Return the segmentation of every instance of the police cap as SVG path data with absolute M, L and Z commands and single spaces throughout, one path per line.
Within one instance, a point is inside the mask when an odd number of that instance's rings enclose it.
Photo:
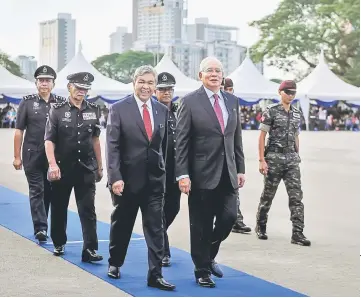
M 70 84 L 71 83 L 75 85 L 77 87 L 83 89 L 87 89 L 87 90 L 91 88 L 91 84 L 94 80 L 94 76 L 90 73 L 86 72 L 81 72 L 77 73 L 71 74 L 67 76 L 67 81 L 68 79 Z
M 176 83 L 174 76 L 167 72 L 163 72 L 158 75 L 158 83 L 156 87 L 157 88 L 161 88 L 174 87 Z
M 47 78 L 55 80 L 57 76 L 55 70 L 49 66 L 47 65 L 43 65 L 39 67 L 35 70 L 34 77 L 36 79 Z

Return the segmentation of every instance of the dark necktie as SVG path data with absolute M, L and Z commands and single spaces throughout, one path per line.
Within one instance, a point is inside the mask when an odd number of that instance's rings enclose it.
M 223 133 L 224 133 L 224 123 L 223 114 L 221 108 L 219 104 L 219 98 L 218 94 L 214 94 L 213 96 L 215 99 L 214 106 L 214 110 L 218 119 L 220 125 Z
M 150 114 L 148 110 L 148 108 L 146 104 L 143 104 L 143 119 L 146 132 L 149 140 L 151 140 L 152 136 L 152 126 L 151 121 Z

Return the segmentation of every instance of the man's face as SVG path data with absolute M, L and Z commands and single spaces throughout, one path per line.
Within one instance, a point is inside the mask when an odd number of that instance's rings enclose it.
M 283 103 L 289 104 L 294 100 L 296 92 L 296 89 L 285 89 L 281 91 L 279 91 L 280 96 L 281 94 L 281 99 Z
M 68 84 L 68 89 L 70 93 L 71 98 L 75 100 L 79 101 L 84 100 L 89 90 L 76 87 L 74 84 Z
M 156 92 L 155 93 L 158 100 L 162 103 L 167 105 L 168 104 L 171 102 L 173 97 L 174 91 L 173 87 L 164 87 L 160 88 L 157 88 Z
M 147 73 L 145 74 L 137 77 L 136 81 L 133 83 L 134 87 L 134 92 L 141 101 L 145 102 L 151 97 L 155 90 L 156 81 L 155 76 L 151 73 Z
M 40 78 L 36 80 L 36 86 L 38 90 L 39 93 L 50 93 L 54 86 L 54 80 L 49 78 Z
M 233 87 L 228 87 L 224 88 L 224 91 L 228 93 L 233 94 L 234 92 L 234 91 Z
M 203 70 L 199 73 L 199 77 L 203 83 L 204 86 L 209 89 L 220 89 L 223 77 L 223 71 L 221 66 L 218 61 L 209 61 Z

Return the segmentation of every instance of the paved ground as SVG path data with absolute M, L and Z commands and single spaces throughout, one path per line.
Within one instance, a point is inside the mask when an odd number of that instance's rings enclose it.
M 221 263 L 264 279 L 312 296 L 359 296 L 360 280 L 360 220 L 360 153 L 359 134 L 344 132 L 304 132 L 301 136 L 302 177 L 305 209 L 305 234 L 312 242 L 312 246 L 308 248 L 290 244 L 291 226 L 289 219 L 288 200 L 284 185 L 281 184 L 271 209 L 268 229 L 269 241 L 258 241 L 253 233 L 249 235 L 232 234 L 223 244 L 217 260 Z M 124 293 L 67 262 L 53 257 L 50 253 L 38 247 L 29 241 L 0 227 L 0 248 L 2 255 L 0 266 L 0 296 L 127 296 Z M 241 199 L 241 207 L 247 224 L 255 227 L 255 216 L 262 187 L 262 178 L 258 171 L 257 141 L 258 133 L 254 131 L 245 131 L 244 135 L 247 175 L 246 186 L 240 191 Z M 12 143 L 13 131 L 8 129 L 1 129 L 0 134 L 1 145 L 0 152 L 0 184 L 20 192 L 27 194 L 26 180 L 23 172 L 16 172 L 12 167 L 13 147 Z M 187 198 L 182 196 L 181 211 L 170 230 L 170 241 L 173 246 L 189 251 L 189 242 Z M 99 221 L 109 222 L 112 208 L 111 201 L 105 185 L 105 179 L 98 185 L 96 207 Z M 142 234 L 139 215 L 134 229 L 136 233 Z M 71 200 L 70 208 L 76 211 L 75 201 Z M 23 276 L 19 284 L 19 272 Z

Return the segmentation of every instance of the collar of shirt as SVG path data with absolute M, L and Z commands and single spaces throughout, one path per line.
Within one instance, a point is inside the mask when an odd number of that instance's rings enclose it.
M 134 97 L 138 106 L 138 107 L 141 111 L 143 108 L 143 106 L 144 102 L 139 99 L 135 93 L 134 96 Z M 146 104 L 149 111 L 153 110 L 152 109 L 151 99 L 149 99 L 144 103 Z
M 85 100 L 83 100 L 81 104 L 81 106 L 80 110 L 82 110 L 86 109 L 87 105 Z M 69 107 L 72 107 L 77 108 L 70 100 L 70 98 L 69 96 L 67 100 Z
M 205 87 L 204 88 L 206 92 L 208 97 L 212 102 L 213 103 L 215 99 L 214 99 L 213 95 L 215 94 L 214 92 Z M 223 97 L 220 90 L 216 93 L 221 101 L 222 99 L 223 101 Z

